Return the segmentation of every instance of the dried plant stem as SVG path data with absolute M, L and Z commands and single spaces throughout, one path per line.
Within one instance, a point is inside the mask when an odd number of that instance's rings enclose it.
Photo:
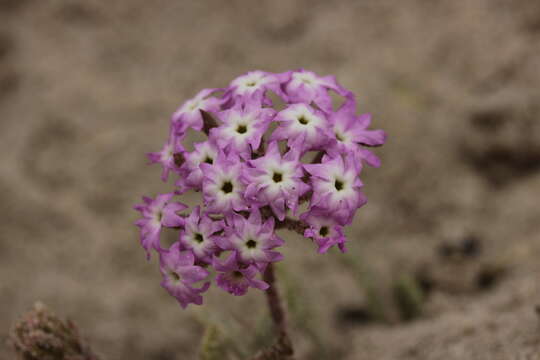
M 271 286 L 267 289 L 266 294 L 269 308 L 272 319 L 277 329 L 280 333 L 286 333 L 287 331 L 285 310 L 282 303 L 279 292 L 276 285 L 276 281 L 274 269 L 271 262 L 267 267 L 264 276 L 264 280 Z
M 277 333 L 277 341 L 270 347 L 260 352 L 251 359 L 253 360 L 288 360 L 292 359 L 293 351 L 292 343 L 288 334 L 287 325 L 286 312 L 276 284 L 275 271 L 271 262 L 266 269 L 263 278 L 270 286 L 266 291 L 266 295 L 271 317 Z
M 264 274 L 264 281 L 268 283 L 270 286 L 266 291 L 267 301 L 271 317 L 277 333 L 277 341 L 269 348 L 264 350 L 255 356 L 252 360 L 281 360 L 290 359 L 293 354 L 292 342 L 289 337 L 287 326 L 286 312 L 277 287 L 274 269 L 271 262 L 267 267 Z

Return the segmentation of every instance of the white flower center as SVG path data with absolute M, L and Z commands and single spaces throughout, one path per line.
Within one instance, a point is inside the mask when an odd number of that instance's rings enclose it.
M 308 73 L 295 73 L 294 76 L 296 80 L 298 80 L 307 85 L 312 85 L 316 83 L 318 81 L 317 80 L 312 74 Z
M 191 158 L 194 165 L 194 166 L 198 167 L 200 164 L 205 163 L 212 165 L 214 162 L 214 160 L 217 156 L 217 154 L 212 147 L 208 146 L 204 146 L 204 147 L 198 149 L 196 153 L 193 153 L 193 157 Z
M 292 121 L 289 126 L 299 132 L 306 132 L 311 136 L 315 136 L 317 127 L 320 126 L 323 121 L 321 117 L 311 112 L 309 108 L 302 106 L 285 112 L 284 117 L 288 120 Z
M 242 78 L 238 79 L 234 82 L 238 87 L 238 91 L 242 93 L 252 91 L 260 87 L 267 82 L 264 74 L 257 73 L 253 73 L 247 75 Z
M 295 171 L 295 167 L 294 163 L 288 162 L 269 161 L 265 166 L 265 173 L 260 180 L 262 184 L 266 185 L 266 190 L 267 194 L 273 196 L 278 195 L 280 190 L 292 190 L 295 186 L 294 175 Z
M 347 142 L 348 139 L 347 138 L 343 133 L 337 130 L 335 130 L 335 136 L 338 141 L 343 142 Z

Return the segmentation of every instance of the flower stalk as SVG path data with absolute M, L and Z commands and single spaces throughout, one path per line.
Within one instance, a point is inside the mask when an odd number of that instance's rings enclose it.
M 276 331 L 277 337 L 276 342 L 267 349 L 260 352 L 251 359 L 254 360 L 279 360 L 292 359 L 294 352 L 291 340 L 288 332 L 286 311 L 277 286 L 273 264 L 269 264 L 266 269 L 263 276 L 264 281 L 269 284 L 269 288 L 265 292 L 269 310 Z

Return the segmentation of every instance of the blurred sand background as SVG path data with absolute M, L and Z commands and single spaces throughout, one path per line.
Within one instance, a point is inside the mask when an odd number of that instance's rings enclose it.
M 233 78 L 251 69 L 278 71 L 303 67 L 323 75 L 331 74 L 359 96 L 360 111 L 373 113 L 374 126 L 388 131 L 388 145 L 378 150 L 384 166 L 363 173 L 369 204 L 359 212 L 349 232 L 350 253 L 317 255 L 312 243 L 290 235 L 279 272 L 291 303 L 293 335 L 299 359 L 540 359 L 540 331 L 533 307 L 540 302 L 540 2 L 531 0 L 291 1 L 152 1 L 0 0 L 0 305 L 0 342 L 4 342 L 12 323 L 38 299 L 46 303 L 60 315 L 75 320 L 98 352 L 108 359 L 159 360 L 196 359 L 204 328 L 213 323 L 237 348 L 229 358 L 238 358 L 265 343 L 266 311 L 261 292 L 236 299 L 215 288 L 208 293 L 205 306 L 183 311 L 161 287 L 156 261 L 146 262 L 133 222 L 138 215 L 130 208 L 143 194 L 152 195 L 170 188 L 159 180 L 160 168 L 146 166 L 146 152 L 159 150 L 166 137 L 170 113 L 203 87 L 223 87 Z M 404 275 L 419 281 L 424 291 L 420 317 L 403 322 L 392 288 Z M 449 249 L 472 237 L 479 246 L 463 257 L 448 254 Z M 0 359 L 13 359 L 11 351 L 1 345 Z

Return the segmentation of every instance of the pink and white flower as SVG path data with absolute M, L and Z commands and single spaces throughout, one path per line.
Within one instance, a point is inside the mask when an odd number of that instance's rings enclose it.
M 290 148 L 296 142 L 300 147 L 299 151 L 303 152 L 309 150 L 320 149 L 331 140 L 332 134 L 329 132 L 328 123 L 323 112 L 315 109 L 309 105 L 304 103 L 298 103 L 289 106 L 277 114 L 274 120 L 280 122 L 279 127 L 271 134 L 270 141 L 283 140 L 287 140 Z
M 194 150 L 191 152 L 183 152 L 183 164 L 179 169 L 180 177 L 176 183 L 176 185 L 180 188 L 179 192 L 182 193 L 190 189 L 198 191 L 202 190 L 203 173 L 200 167 L 203 163 L 211 165 L 217 160 L 218 154 L 218 148 L 213 142 L 209 141 L 194 144 Z
M 248 209 L 244 197 L 244 192 L 245 186 L 240 180 L 243 166 L 238 156 L 234 154 L 227 155 L 220 153 L 213 164 L 204 163 L 200 165 L 202 171 L 204 175 L 203 182 L 203 194 L 204 200 L 208 213 L 228 214 L 234 211 L 239 211 Z
M 178 156 L 182 157 L 185 150 L 175 132 L 171 132 L 169 140 L 165 143 L 161 151 L 157 152 L 148 153 L 147 156 L 149 159 L 150 163 L 157 163 L 161 164 L 163 169 L 161 177 L 163 181 L 167 181 L 170 170 L 171 171 L 179 172 L 179 167 L 176 163 L 176 159 Z
M 193 98 L 185 102 L 180 108 L 176 110 L 172 117 L 172 123 L 173 121 L 175 131 L 179 134 L 184 134 L 188 128 L 193 128 L 199 131 L 203 129 L 203 125 L 204 123 L 201 111 L 214 112 L 218 111 L 223 100 L 210 96 L 222 89 L 203 89 Z
M 242 265 L 237 259 L 237 255 L 233 251 L 225 261 L 222 261 L 215 257 L 213 262 L 213 266 L 218 273 L 216 280 L 217 285 L 226 291 L 236 296 L 244 295 L 250 287 L 262 290 L 267 290 L 270 286 L 265 282 L 256 278 L 256 276 L 260 274 L 260 270 L 253 265 Z
M 216 143 L 219 147 L 228 153 L 232 151 L 238 154 L 245 159 L 251 158 L 251 153 L 259 148 L 263 134 L 267 129 L 272 118 L 275 114 L 274 110 L 267 108 L 262 108 L 256 103 L 251 101 L 243 105 L 238 105 L 228 110 L 218 113 L 218 116 L 221 120 L 223 124 L 210 130 L 210 139 Z
M 366 199 L 360 189 L 363 185 L 358 176 L 358 167 L 352 158 L 348 156 L 344 158 L 340 156 L 333 158 L 326 156 L 322 159 L 322 164 L 308 164 L 304 165 L 304 169 L 312 175 L 311 179 L 313 190 L 313 194 L 310 204 L 311 209 L 315 208 L 323 210 L 332 215 L 340 224 L 345 225 L 350 223 L 354 214 L 358 208 L 366 203 Z
M 332 109 L 332 99 L 327 90 L 333 90 L 342 95 L 346 94 L 346 90 L 339 85 L 337 83 L 334 76 L 330 76 L 320 77 L 313 72 L 302 69 L 300 69 L 291 73 L 290 81 L 285 86 L 285 91 L 289 101 L 293 103 L 305 103 L 309 104 L 312 102 L 322 109 L 328 111 Z
M 200 266 L 194 265 L 195 259 L 194 255 L 189 251 L 180 251 L 180 245 L 177 241 L 169 249 L 160 251 L 160 268 L 163 278 L 161 284 L 170 294 L 176 298 L 182 308 L 186 308 L 187 305 L 191 303 L 201 305 L 203 301 L 201 294 L 209 288 L 210 283 L 206 282 L 199 288 L 193 287 L 194 284 L 203 280 L 209 276 L 209 272 Z
M 271 90 L 278 94 L 281 93 L 280 84 L 280 79 L 278 75 L 258 70 L 252 71 L 240 76 L 232 81 L 229 86 L 229 91 L 224 95 L 236 98 L 254 99 L 261 100 L 266 104 L 269 104 L 268 101 L 263 99 L 264 96 L 267 90 Z
M 299 198 L 308 191 L 310 187 L 301 180 L 304 174 L 299 158 L 299 152 L 294 149 L 290 149 L 283 157 L 280 152 L 276 141 L 270 143 L 264 156 L 248 162 L 251 167 L 246 167 L 242 178 L 246 186 L 245 197 L 259 206 L 270 206 L 277 218 L 282 221 L 285 217 L 287 210 L 290 209 L 296 214 Z
M 198 205 L 191 214 L 185 219 L 184 230 L 180 234 L 179 241 L 184 249 L 191 250 L 196 257 L 197 262 L 210 263 L 213 255 L 219 251 L 219 248 L 216 243 L 216 238 L 219 237 L 218 233 L 222 231 L 224 226 L 223 221 L 212 220 L 207 214 L 201 214 L 201 210 Z
M 348 99 L 338 111 L 329 113 L 328 117 L 331 128 L 335 138 L 335 145 L 331 147 L 329 153 L 333 154 L 350 153 L 355 157 L 358 162 L 365 161 L 369 166 L 380 167 L 380 161 L 377 156 L 370 151 L 361 146 L 367 146 L 373 147 L 383 145 L 386 140 L 386 133 L 382 130 L 367 130 L 371 122 L 371 114 L 355 115 L 355 102 Z
M 343 227 L 336 222 L 330 214 L 320 211 L 315 210 L 302 214 L 300 218 L 309 226 L 304 232 L 304 236 L 312 239 L 318 246 L 318 253 L 326 253 L 332 246 L 337 245 L 342 252 L 346 251 L 345 245 L 346 241 L 346 238 L 343 231 Z
M 284 244 L 283 240 L 274 233 L 274 220 L 272 217 L 263 223 L 259 209 L 254 208 L 247 219 L 238 214 L 231 214 L 226 220 L 228 226 L 225 230 L 225 236 L 217 240 L 219 246 L 224 250 L 233 250 L 237 253 L 239 260 L 244 263 L 255 264 L 263 268 L 267 263 L 280 261 L 283 257 L 279 252 L 273 251 L 273 249 Z
M 180 175 L 172 192 L 158 195 L 155 199 L 144 197 L 142 202 L 134 207 L 142 216 L 136 223 L 140 230 L 141 243 L 149 258 L 152 249 L 159 253 L 163 287 L 185 307 L 189 304 L 202 304 L 202 293 L 210 286 L 210 270 L 214 270 L 217 285 L 233 295 L 244 295 L 250 287 L 266 291 L 270 286 L 260 278 L 271 264 L 284 258 L 279 249 L 285 243 L 276 233 L 278 229 L 294 231 L 317 244 L 319 254 L 335 246 L 345 252 L 344 226 L 350 224 L 358 209 L 366 202 L 360 177 L 364 163 L 379 167 L 380 161 L 368 148 L 382 145 L 386 139 L 385 131 L 368 129 L 371 119 L 369 114 L 357 115 L 355 95 L 338 84 L 333 76 L 321 77 L 310 71 L 302 69 L 280 73 L 253 71 L 240 76 L 223 89 L 204 89 L 180 107 L 172 116 L 169 140 L 160 151 L 148 154 L 151 163 L 159 163 L 162 167 L 162 177 L 165 181 L 171 171 Z M 174 195 L 184 195 L 191 190 L 202 193 L 202 204 L 196 205 L 188 214 L 186 205 L 172 200 Z M 178 231 L 178 241 L 166 250 L 161 248 L 160 235 L 163 226 Z M 333 92 L 345 98 L 345 102 L 335 112 L 332 102 Z M 205 139 L 194 144 L 194 149 L 190 151 L 193 130 L 201 132 Z M 286 105 L 277 110 L 271 92 L 275 93 Z M 297 216 L 302 203 L 308 204 L 308 210 Z
M 140 240 L 143 247 L 147 253 L 147 258 L 150 258 L 150 249 L 160 250 L 160 234 L 162 227 L 168 227 L 173 228 L 182 226 L 185 220 L 177 213 L 188 208 L 185 204 L 178 202 L 170 202 L 174 195 L 173 193 L 159 194 L 155 199 L 144 196 L 143 203 L 135 205 L 133 208 L 141 213 L 142 217 L 134 223 L 140 228 Z

